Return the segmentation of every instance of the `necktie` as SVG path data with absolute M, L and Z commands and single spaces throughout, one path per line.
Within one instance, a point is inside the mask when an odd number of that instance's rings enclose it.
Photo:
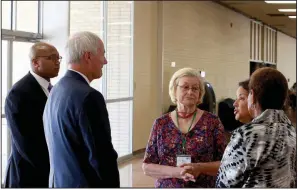
M 53 86 L 52 87 L 51 83 L 49 83 L 48 90 L 50 92 Z

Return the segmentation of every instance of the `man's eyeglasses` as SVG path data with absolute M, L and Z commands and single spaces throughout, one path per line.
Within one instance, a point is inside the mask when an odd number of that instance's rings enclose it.
M 55 55 L 51 55 L 49 56 L 38 56 L 35 58 L 42 57 L 43 57 L 47 59 L 47 60 L 58 61 L 60 62 L 62 59 L 62 57 L 60 56 Z
M 183 90 L 181 91 L 188 92 L 190 89 L 194 92 L 199 92 L 199 87 L 194 87 L 184 86 L 176 85 L 178 86 Z

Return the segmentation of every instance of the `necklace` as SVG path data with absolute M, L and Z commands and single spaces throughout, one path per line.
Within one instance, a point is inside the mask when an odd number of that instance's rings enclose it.
M 176 113 L 177 113 L 179 117 L 184 119 L 189 118 L 194 115 L 197 111 L 197 108 L 194 112 L 190 113 L 178 112 L 178 109 L 176 109 Z
M 181 130 L 179 126 L 178 114 L 177 110 L 176 112 L 177 126 L 180 131 L 181 131 L 182 137 L 182 150 L 185 155 L 186 149 L 185 151 L 186 147 L 186 137 L 183 135 Z M 187 133 L 190 131 L 191 127 L 192 126 L 196 116 L 197 112 L 197 110 L 193 113 L 195 113 L 193 116 L 191 123 L 188 129 Z

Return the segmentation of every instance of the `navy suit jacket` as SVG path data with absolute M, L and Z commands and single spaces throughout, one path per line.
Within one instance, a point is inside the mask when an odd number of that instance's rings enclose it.
M 50 170 L 49 187 L 67 188 L 86 187 L 120 187 L 119 173 L 117 163 L 118 156 L 112 145 L 111 132 L 109 120 L 105 102 L 101 93 L 89 86 L 86 80 L 79 74 L 69 70 L 66 74 L 52 89 L 45 108 L 44 115 L 44 123 L 46 139 L 48 145 L 50 158 Z
M 49 155 L 44 133 L 43 122 L 43 112 L 47 99 L 46 95 L 37 81 L 29 72 L 26 76 L 25 76 L 14 85 L 7 96 L 5 104 L 5 113 L 8 125 L 11 132 L 11 153 L 8 160 L 7 171 L 4 184 L 4 187 L 11 188 L 15 188 L 19 187 L 26 188 L 30 188 L 37 187 L 44 188 L 48 187 L 48 181 L 50 168 L 49 163 Z

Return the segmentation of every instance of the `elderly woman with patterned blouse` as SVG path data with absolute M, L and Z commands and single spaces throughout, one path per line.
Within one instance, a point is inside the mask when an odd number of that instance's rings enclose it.
M 185 68 L 176 72 L 172 77 L 169 86 L 169 92 L 171 99 L 177 106 L 176 110 L 166 114 L 155 120 L 146 149 L 143 165 L 143 170 L 146 175 L 156 178 L 155 187 L 166 188 L 209 187 L 215 187 L 216 176 L 225 147 L 224 129 L 218 117 L 208 112 L 198 109 L 197 105 L 201 103 L 204 95 L 204 82 L 198 71 L 190 68 Z M 192 173 L 196 167 L 196 174 Z
M 262 68 L 255 71 L 250 78 L 249 86 L 248 107 L 250 114 L 254 119 L 250 122 L 235 130 L 232 135 L 231 140 L 226 149 L 220 167 L 216 183 L 216 187 L 234 188 L 285 188 L 296 187 L 296 133 L 294 128 L 290 121 L 282 109 L 287 96 L 288 87 L 286 78 L 280 72 L 275 69 L 269 68 Z

